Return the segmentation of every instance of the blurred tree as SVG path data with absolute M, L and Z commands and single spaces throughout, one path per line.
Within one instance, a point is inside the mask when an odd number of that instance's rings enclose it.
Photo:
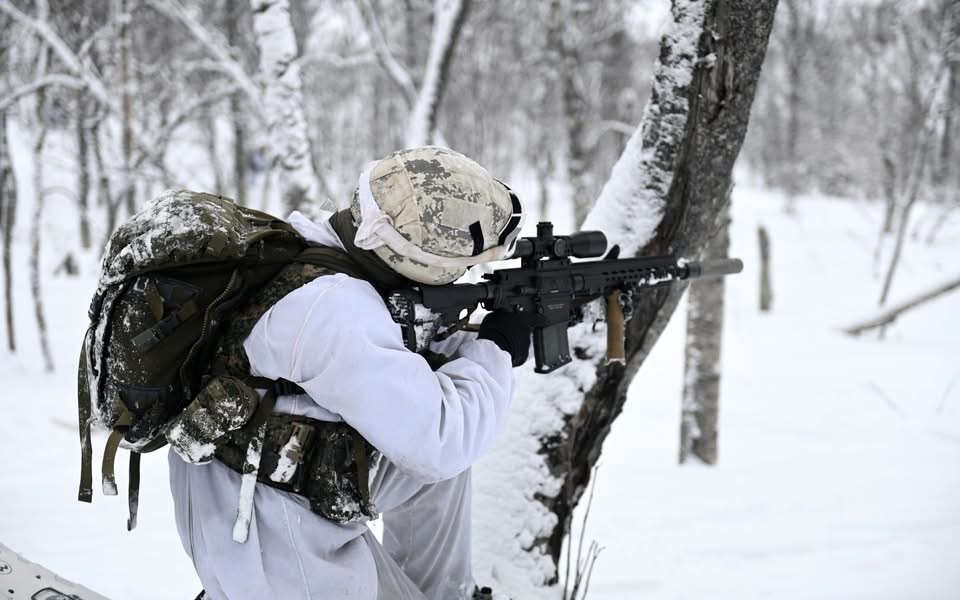
M 723 325 L 724 319 L 724 277 L 693 281 L 688 288 L 687 322 L 679 452 L 679 462 L 698 461 L 703 464 L 714 465 L 718 459 L 718 424 Z M 728 189 L 724 206 L 720 210 L 718 217 L 719 221 L 702 254 L 702 259 L 714 259 L 727 258 L 729 245 L 730 193 Z

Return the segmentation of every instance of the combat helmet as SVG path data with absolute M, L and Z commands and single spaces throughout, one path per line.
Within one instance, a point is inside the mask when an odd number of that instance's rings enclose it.
M 358 247 L 375 252 L 394 271 L 416 282 L 436 285 L 449 283 L 460 277 L 472 265 L 503 259 L 511 254 L 523 222 L 522 206 L 514 193 L 474 161 L 459 153 L 445 148 L 431 146 L 401 150 L 369 165 L 363 170 L 351 206 L 351 213 L 358 226 L 355 243 Z

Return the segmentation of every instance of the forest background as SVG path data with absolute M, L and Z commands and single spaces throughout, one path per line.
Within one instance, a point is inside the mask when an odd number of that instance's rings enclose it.
M 559 231 L 573 231 L 583 222 L 644 115 L 671 3 L 652 0 L 579 2 L 313 0 L 289 3 L 288 29 L 263 19 L 284 2 L 182 2 L 175 0 L 0 0 L 0 222 L 3 264 L 5 369 L 18 392 L 3 400 L 10 405 L 32 385 L 48 386 L 64 397 L 45 411 L 45 426 L 27 430 L 34 439 L 52 425 L 62 437 L 71 418 L 72 359 L 103 246 L 113 229 L 165 188 L 212 190 L 273 213 L 345 206 L 362 165 L 397 148 L 429 142 L 449 146 L 474 158 L 517 189 L 534 215 L 553 219 Z M 765 331 L 785 332 L 767 317 L 818 305 L 817 326 L 835 331 L 826 346 L 800 342 L 776 358 L 776 394 L 791 386 L 799 353 L 893 352 L 891 361 L 862 364 L 868 394 L 895 413 L 910 414 L 918 400 L 933 407 L 922 423 L 942 435 L 923 455 L 956 456 L 960 436 L 956 335 L 931 341 L 939 350 L 903 343 L 903 336 L 958 333 L 956 251 L 960 221 L 960 19 L 955 2 L 780 0 L 735 177 L 731 244 L 748 261 L 749 288 L 733 291 L 734 301 L 756 313 L 727 351 L 743 356 Z M 606 551 L 593 592 L 623 598 L 642 588 L 654 597 L 691 589 L 670 565 L 655 585 L 627 577 L 629 557 Z M 0 531 L 38 559 L 58 561 L 78 580 L 91 569 L 49 551 L 12 515 Z M 938 507 L 960 498 L 960 482 L 910 460 L 902 466 L 938 480 L 935 491 L 921 486 L 914 492 L 935 498 Z M 655 365 L 682 365 L 683 351 L 647 365 L 635 385 L 669 398 L 678 416 L 681 391 L 642 379 Z M 894 392 L 879 382 L 878 364 L 913 365 L 922 356 L 917 377 L 898 378 Z M 925 562 L 932 597 L 960 589 L 932 560 Z M 11 490 L 44 478 L 32 466 L 8 463 Z M 758 222 L 774 255 L 772 282 L 762 282 Z M 522 588 L 484 549 L 479 572 Z M 622 456 L 643 452 L 641 443 L 613 445 L 624 469 L 614 480 L 637 466 Z M 910 305 L 904 315 L 926 313 L 914 331 L 886 311 Z M 676 453 L 678 423 L 650 435 Z M 860 273 L 832 271 L 843 259 L 825 249 L 856 255 Z M 853 349 L 842 330 L 858 330 L 878 347 Z M 956 530 L 960 524 L 946 517 L 930 521 L 940 536 Z M 942 558 L 958 557 L 957 546 L 923 541 Z M 819 289 L 818 268 L 838 275 L 833 289 Z M 609 529 L 635 532 L 632 512 Z M 172 520 L 155 529 L 171 549 Z M 3 448 L 23 438 L 12 420 Z M 602 487 L 593 519 L 607 522 L 604 504 Z M 561 569 L 536 582 L 572 581 Z M 777 266 L 797 266 L 805 275 L 791 272 L 778 281 Z M 11 515 L 30 514 L 19 502 L 7 501 Z M 609 488 L 606 501 L 636 489 Z M 291 89 L 303 95 L 301 104 L 290 110 Z M 825 381 L 858 376 L 822 371 Z M 812 421 L 834 416 L 832 409 L 807 415 Z M 625 414 L 625 418 L 661 424 L 655 417 Z M 682 496 L 704 484 L 684 480 Z M 609 534 L 585 554 L 591 562 Z M 862 416 L 860 405 L 847 408 L 851 420 Z M 895 552 L 870 564 L 890 566 Z M 773 572 L 754 583 L 761 588 L 775 579 Z M 687 548 L 694 533 L 675 541 Z M 40 503 L 60 511 L 61 500 Z M 720 580 L 739 592 L 730 576 Z M 58 452 L 57 463 L 74 464 Z

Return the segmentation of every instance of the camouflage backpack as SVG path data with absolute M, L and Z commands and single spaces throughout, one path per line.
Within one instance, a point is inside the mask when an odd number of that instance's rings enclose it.
M 232 320 L 233 313 L 286 268 L 295 263 L 316 265 L 328 272 L 342 272 L 359 277 L 348 256 L 338 250 L 310 247 L 292 226 L 263 212 L 242 207 L 223 197 L 186 191 L 167 191 L 113 233 L 103 260 L 99 284 L 89 310 L 90 324 L 83 343 L 78 374 L 79 421 L 82 459 L 78 500 L 92 502 L 92 466 L 91 425 L 97 425 L 111 431 L 103 454 L 102 473 L 104 494 L 115 495 L 114 459 L 119 447 L 130 450 L 129 509 L 128 529 L 135 527 L 138 499 L 140 454 L 164 447 L 171 432 L 182 433 L 178 416 L 190 413 L 193 427 L 211 403 L 219 403 L 218 435 L 226 435 L 246 426 L 256 431 L 265 426 L 277 394 L 303 392 L 291 382 L 264 382 L 236 374 L 211 378 L 210 366 L 218 349 L 218 340 Z M 254 388 L 270 389 L 261 402 Z M 213 447 L 202 451 L 206 461 L 213 457 Z

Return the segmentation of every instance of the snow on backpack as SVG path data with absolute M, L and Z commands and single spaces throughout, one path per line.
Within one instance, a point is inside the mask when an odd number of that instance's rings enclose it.
M 106 249 L 97 290 L 89 309 L 90 324 L 83 343 L 78 374 L 79 422 L 82 460 L 78 500 L 92 502 L 92 460 L 91 425 L 111 431 L 103 453 L 102 480 L 104 495 L 117 495 L 113 464 L 119 447 L 130 450 L 128 530 L 135 526 L 138 502 L 140 454 L 164 447 L 172 433 L 183 432 L 176 419 L 190 406 L 216 404 L 221 421 L 207 425 L 221 436 L 270 414 L 273 402 L 261 401 L 249 381 L 236 377 L 209 377 L 209 370 L 218 342 L 234 311 L 291 263 L 304 262 L 350 273 L 349 262 L 344 267 L 334 250 L 310 247 L 292 226 L 265 213 L 239 206 L 222 196 L 186 191 L 167 191 L 114 232 Z M 212 458 L 213 446 L 199 450 L 204 460 Z M 282 386 L 273 386 L 268 394 L 284 394 Z

